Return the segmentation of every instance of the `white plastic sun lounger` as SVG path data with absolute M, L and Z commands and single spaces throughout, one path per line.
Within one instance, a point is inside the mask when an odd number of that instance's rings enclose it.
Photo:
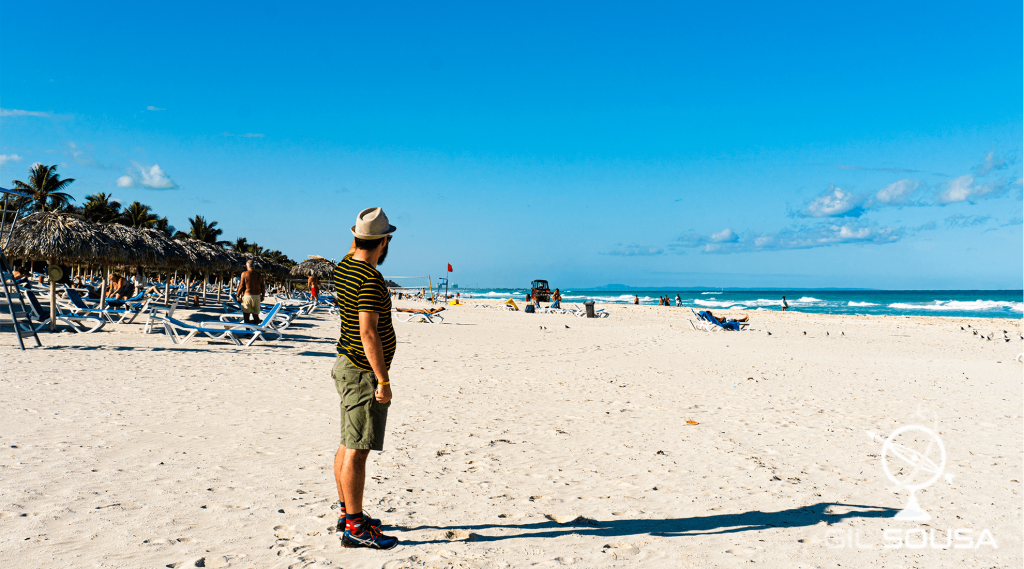
M 90 333 L 95 332 L 103 328 L 106 322 L 102 318 L 91 316 L 81 316 L 65 313 L 58 304 L 56 311 L 56 315 L 57 323 L 66 325 L 75 332 Z M 33 292 L 26 290 L 25 292 L 30 302 L 30 306 L 40 322 L 35 329 L 39 332 L 50 325 L 49 311 L 44 311 Z
M 438 309 L 425 310 L 405 309 L 396 309 L 396 319 L 402 322 L 416 321 L 417 322 L 436 323 L 435 320 L 443 322 L 444 318 L 438 314 L 446 309 L 443 308 Z M 403 314 L 408 315 L 402 319 Z
M 277 313 L 280 305 L 275 305 L 259 325 L 210 321 L 193 324 L 185 323 L 166 316 L 162 320 L 165 331 L 175 344 L 184 344 L 199 334 L 203 334 L 213 339 L 229 339 L 237 345 L 241 345 L 240 338 L 250 337 L 244 345 L 249 347 L 258 339 L 273 341 L 279 340 L 283 335 L 270 324 Z M 183 330 L 186 334 L 179 334 L 178 330 Z

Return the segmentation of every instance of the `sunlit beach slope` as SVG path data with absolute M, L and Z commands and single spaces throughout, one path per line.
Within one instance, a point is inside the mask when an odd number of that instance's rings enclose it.
M 688 309 L 607 305 L 612 317 L 598 320 L 450 306 L 444 324 L 396 323 L 399 345 L 392 373 L 394 396 L 384 449 L 369 464 L 366 505 L 402 542 L 388 552 L 342 549 L 333 533 L 335 492 L 331 463 L 338 441 L 338 401 L 330 375 L 338 322 L 326 315 L 298 321 L 280 342 L 243 347 L 203 341 L 176 347 L 162 334 L 142 335 L 138 325 L 108 325 L 109 333 L 44 335 L 44 348 L 18 351 L 9 335 L 1 335 L 0 420 L 0 548 L 11 567 L 387 567 L 752 567 L 1021 567 L 1021 550 L 1021 332 L 1019 319 L 876 317 L 745 311 L 722 314 L 751 315 L 751 332 L 707 333 L 691 329 Z M 891 518 L 909 500 L 907 491 L 894 492 L 881 467 L 881 438 L 904 425 L 918 424 L 922 407 L 932 412 L 947 455 L 943 477 L 916 495 L 931 522 L 904 522 Z M 939 547 L 885 549 L 884 530 L 893 528 L 902 541 L 936 530 Z M 971 549 L 942 547 L 948 529 L 970 528 Z M 998 547 L 976 544 L 987 529 Z

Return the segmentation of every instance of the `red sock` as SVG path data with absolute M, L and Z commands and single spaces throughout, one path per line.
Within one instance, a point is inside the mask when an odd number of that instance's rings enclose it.
M 353 534 L 360 534 L 362 529 L 363 516 L 361 512 L 359 514 L 345 515 L 346 523 L 346 530 Z

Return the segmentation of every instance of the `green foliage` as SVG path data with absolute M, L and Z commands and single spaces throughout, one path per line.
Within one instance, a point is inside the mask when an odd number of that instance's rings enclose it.
M 117 221 L 121 218 L 121 204 L 117 201 L 112 199 L 111 195 L 101 192 L 93 195 L 86 196 L 86 201 L 83 205 L 81 211 L 82 217 L 87 221 L 98 223 L 113 223 Z
M 54 211 L 64 210 L 74 198 L 62 191 L 76 179 L 70 178 L 61 180 L 56 165 L 47 166 L 38 163 L 29 168 L 30 175 L 27 182 L 16 180 L 12 181 L 13 189 L 19 191 L 30 194 L 29 198 L 21 198 L 16 202 L 19 207 L 31 212 Z
M 127 226 L 140 228 L 145 227 L 155 227 L 160 219 L 157 215 L 153 213 L 150 207 L 139 202 L 135 201 L 130 204 L 122 212 L 118 222 Z M 166 218 L 164 220 L 166 224 Z
M 216 226 L 219 224 L 215 221 L 207 222 L 203 216 L 197 215 L 189 219 L 190 229 L 187 236 L 197 240 L 223 247 L 229 245 L 230 242 L 217 240 L 224 231 Z

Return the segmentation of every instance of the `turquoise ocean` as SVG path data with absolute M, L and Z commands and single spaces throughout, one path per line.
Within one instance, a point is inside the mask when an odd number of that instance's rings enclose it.
M 699 309 L 781 310 L 781 299 L 785 295 L 790 311 L 815 313 L 865 315 L 920 315 L 929 316 L 1007 318 L 1020 319 L 1024 313 L 1024 290 L 947 290 L 925 291 L 849 290 L 710 290 L 630 289 L 623 290 L 562 289 L 563 305 L 583 302 L 589 300 L 607 304 L 632 304 L 636 296 L 642 305 L 657 305 L 659 297 L 668 295 L 674 307 L 678 294 L 684 307 Z M 515 288 L 463 289 L 452 289 L 450 293 L 459 292 L 465 297 L 500 299 L 505 298 L 524 299 L 529 289 Z

